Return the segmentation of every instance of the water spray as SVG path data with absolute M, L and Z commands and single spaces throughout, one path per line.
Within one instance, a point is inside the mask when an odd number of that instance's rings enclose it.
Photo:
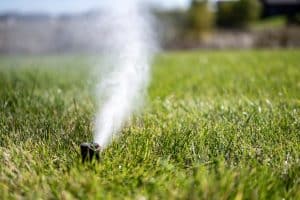
M 146 92 L 149 81 L 151 61 L 156 48 L 156 40 L 152 30 L 151 23 L 152 19 L 146 6 L 146 0 L 109 0 L 106 3 L 98 25 L 101 26 L 105 35 L 100 38 L 102 42 L 103 46 L 102 64 L 96 66 L 97 73 L 100 77 L 96 92 L 98 100 L 99 110 L 96 115 L 94 139 L 93 143 L 84 143 L 81 147 L 81 153 L 83 162 L 88 160 L 99 159 L 100 147 L 102 151 L 108 145 L 116 134 L 118 134 L 123 126 L 130 121 L 131 115 L 137 111 L 143 103 L 143 98 Z

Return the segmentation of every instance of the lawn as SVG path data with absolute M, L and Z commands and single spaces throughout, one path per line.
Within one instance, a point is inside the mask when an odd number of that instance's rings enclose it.
M 139 199 L 300 199 L 300 50 L 259 50 L 255 51 L 182 52 L 160 53 L 153 64 L 152 78 L 144 110 L 138 115 L 133 117 L 132 121 L 102 154 L 101 163 L 96 165 L 84 165 L 80 163 L 79 147 L 80 143 L 92 140 L 94 115 L 96 111 L 97 103 L 94 97 L 94 86 L 97 78 L 94 67 L 100 60 L 95 56 L 0 56 L 0 199 Z

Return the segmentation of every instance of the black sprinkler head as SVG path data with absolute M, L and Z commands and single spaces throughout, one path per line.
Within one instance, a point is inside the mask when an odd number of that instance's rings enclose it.
M 91 142 L 93 143 L 82 143 L 80 146 L 81 151 L 82 163 L 88 162 L 92 162 L 95 159 L 98 163 L 100 160 L 100 151 L 101 149 L 99 144 L 95 143 Z

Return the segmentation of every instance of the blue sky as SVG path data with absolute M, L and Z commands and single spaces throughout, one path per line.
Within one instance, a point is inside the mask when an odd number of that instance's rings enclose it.
M 100 8 L 105 2 L 110 0 L 0 0 L 0 12 L 16 11 L 25 12 L 45 12 L 49 13 L 54 14 L 81 12 L 93 9 Z M 189 5 L 190 0 L 146 0 L 151 3 L 152 3 L 156 6 L 166 8 L 175 8 L 173 7 L 183 8 Z

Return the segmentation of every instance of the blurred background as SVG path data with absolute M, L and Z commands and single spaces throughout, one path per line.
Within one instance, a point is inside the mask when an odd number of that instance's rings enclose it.
M 156 29 L 160 39 L 162 49 L 167 50 L 196 49 L 240 49 L 263 48 L 295 48 L 300 47 L 300 0 L 225 0 L 221 1 L 213 0 L 147 0 L 147 4 L 156 18 Z M 62 1 L 54 0 L 37 1 L 29 0 L 0 1 L 0 54 L 46 54 L 69 53 L 93 53 L 102 52 L 101 35 L 105 34 L 101 20 L 105 1 L 97 0 L 86 1 L 82 0 L 66 0 Z

